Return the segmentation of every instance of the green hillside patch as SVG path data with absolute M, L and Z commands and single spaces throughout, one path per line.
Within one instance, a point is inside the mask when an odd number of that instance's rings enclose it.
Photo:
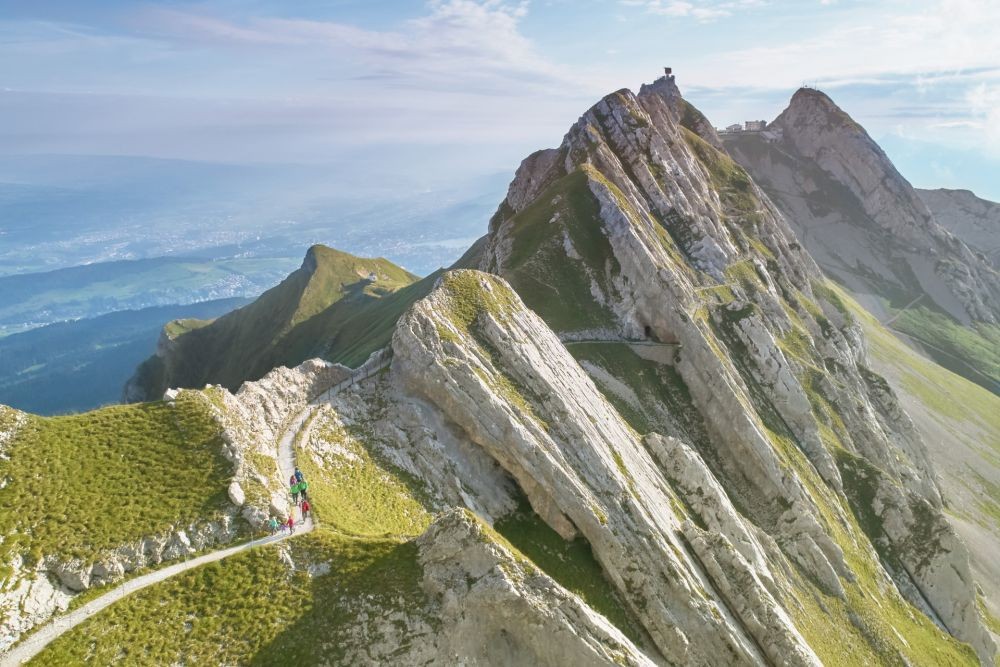
M 504 276 L 532 310 L 536 312 L 556 331 L 580 330 L 612 325 L 615 320 L 610 311 L 594 299 L 590 287 L 593 279 L 605 294 L 611 294 L 610 276 L 620 270 L 604 230 L 597 201 L 589 189 L 587 172 L 576 171 L 555 181 L 529 206 L 513 217 L 509 224 L 511 251 L 505 265 Z M 571 245 L 578 258 L 568 257 L 567 245 Z
M 357 365 L 371 352 L 387 343 L 396 321 L 411 303 L 427 294 L 434 281 L 421 280 L 385 259 L 365 259 L 319 245 L 310 248 L 301 267 L 252 303 L 207 323 L 175 322 L 166 327 L 174 338 L 166 357 L 152 356 L 137 371 L 138 382 L 149 396 L 159 396 L 168 387 L 201 387 L 207 384 L 220 384 L 234 391 L 245 381 L 258 379 L 277 366 L 293 366 L 316 356 Z
M 219 516 L 229 503 L 226 493 L 232 465 L 222 457 L 221 431 L 198 396 L 185 393 L 177 397 L 176 408 L 162 402 L 110 407 L 77 415 L 47 418 L 30 416 L 7 448 L 8 459 L 0 461 L 0 476 L 9 482 L 0 492 L 0 531 L 6 538 L 1 546 L 3 562 L 16 552 L 24 553 L 33 561 L 45 555 L 82 558 L 87 563 L 107 550 L 148 535 L 160 534 Z
M 1000 326 L 981 324 L 964 326 L 945 314 L 922 306 L 902 311 L 892 326 L 927 346 L 927 353 L 942 366 L 1000 395 Z
M 332 446 L 319 455 L 314 448 L 298 452 L 297 461 L 309 484 L 309 495 L 316 517 L 320 522 L 346 534 L 361 536 L 412 536 L 422 533 L 430 523 L 431 517 L 423 500 L 425 492 L 420 482 L 379 455 L 362 428 L 346 429 L 339 425 L 326 423 L 314 437 Z
M 518 511 L 496 522 L 495 528 L 498 533 L 540 569 L 562 586 L 580 597 L 593 609 L 604 616 L 627 636 L 635 641 L 639 640 L 640 632 L 637 626 L 631 619 L 613 587 L 606 578 L 586 539 L 579 537 L 571 541 L 565 540 L 532 511 L 525 500 Z
M 419 584 L 423 573 L 418 562 L 416 544 L 392 540 L 351 538 L 320 529 L 282 544 L 255 549 L 184 573 L 126 598 L 54 641 L 29 665 L 110 664 L 161 665 L 176 664 L 199 665 L 296 665 L 343 664 L 350 648 L 364 650 L 365 646 L 379 640 L 367 610 L 389 613 L 419 609 L 426 601 Z M 296 566 L 293 571 L 281 560 L 279 549 L 287 549 Z

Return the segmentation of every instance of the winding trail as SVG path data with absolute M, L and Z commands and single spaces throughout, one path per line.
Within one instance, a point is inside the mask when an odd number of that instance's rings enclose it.
M 71 612 L 54 618 L 0 658 L 0 667 L 15 667 L 23 664 L 34 657 L 55 639 L 116 602 L 135 592 L 205 564 L 217 561 L 253 548 L 271 544 L 312 531 L 314 527 L 312 517 L 296 524 L 295 533 L 288 535 L 281 533 L 205 554 L 187 561 L 177 563 L 129 580 Z M 279 440 L 277 461 L 281 483 L 286 483 L 293 474 L 295 469 L 293 446 L 296 438 L 320 402 L 315 399 L 292 418 Z M 389 363 L 387 359 L 381 361 L 373 367 L 359 369 L 358 377 L 353 376 L 319 395 L 329 400 L 331 395 L 384 368 Z

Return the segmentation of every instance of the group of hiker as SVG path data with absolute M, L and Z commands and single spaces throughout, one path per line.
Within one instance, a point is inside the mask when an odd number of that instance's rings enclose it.
M 289 479 L 289 493 L 295 506 L 299 508 L 303 522 L 310 517 L 311 507 L 308 498 L 308 485 L 300 469 L 297 466 Z M 269 527 L 272 534 L 286 531 L 290 534 L 294 532 L 295 527 L 294 506 L 289 512 L 288 519 L 280 521 L 273 517 L 269 520 Z

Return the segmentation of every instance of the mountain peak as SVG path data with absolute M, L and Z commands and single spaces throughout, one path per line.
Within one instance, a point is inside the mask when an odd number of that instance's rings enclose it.
M 814 125 L 825 127 L 831 129 L 837 128 L 859 133 L 867 136 L 866 131 L 847 113 L 834 102 L 827 94 L 814 88 L 802 87 L 794 93 L 787 108 L 778 117 L 772 125 L 786 126 L 791 125 L 799 127 Z
M 644 84 L 640 87 L 639 98 L 651 94 L 658 94 L 670 103 L 682 98 L 681 92 L 676 84 L 674 76 L 670 75 L 657 78 L 653 83 L 648 84 Z

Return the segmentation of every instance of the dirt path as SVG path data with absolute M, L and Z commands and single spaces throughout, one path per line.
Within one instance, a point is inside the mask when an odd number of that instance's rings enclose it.
M 13 667 L 23 664 L 34 657 L 56 638 L 128 595 L 142 589 L 202 565 L 221 560 L 241 552 L 310 532 L 313 528 L 312 518 L 298 522 L 293 535 L 280 534 L 211 552 L 192 559 L 174 564 L 127 581 L 71 612 L 54 618 L 0 658 L 0 667 Z M 295 469 L 293 445 L 298 434 L 316 406 L 311 403 L 293 418 L 279 440 L 278 453 L 278 464 L 280 479 L 286 483 L 293 474 Z

